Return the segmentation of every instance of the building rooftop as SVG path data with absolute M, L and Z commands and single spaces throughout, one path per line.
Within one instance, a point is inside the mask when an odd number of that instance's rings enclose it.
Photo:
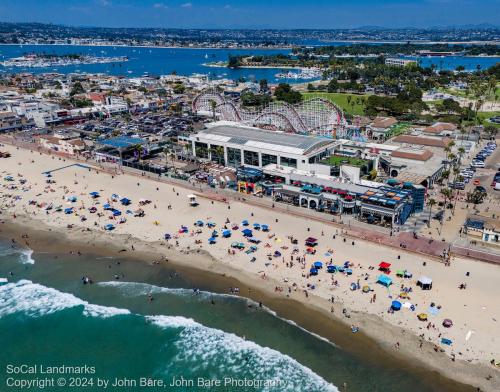
M 405 135 L 401 135 L 396 137 L 392 139 L 392 142 L 405 144 L 409 144 L 425 146 L 445 148 L 451 140 L 447 138 L 439 138 L 425 137 Z
M 205 139 L 213 140 L 215 144 L 217 142 L 238 144 L 250 147 L 260 148 L 299 155 L 304 155 L 321 148 L 333 145 L 335 141 L 330 139 L 264 130 L 257 128 L 246 126 L 228 122 L 219 122 L 208 126 L 197 134 Z

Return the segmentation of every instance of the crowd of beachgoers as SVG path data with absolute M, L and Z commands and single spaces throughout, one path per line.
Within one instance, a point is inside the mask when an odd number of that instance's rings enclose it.
M 2 160 L 0 170 L 0 218 L 7 220 L 28 217 L 34 222 L 67 231 L 78 229 L 95 235 L 96 239 L 124 235 L 185 253 L 205 251 L 212 256 L 206 263 L 192 266 L 201 269 L 212 268 L 213 264 L 226 266 L 228 273 L 273 291 L 275 295 L 302 301 L 308 306 L 315 305 L 346 322 L 346 328 L 371 334 L 369 324 L 358 317 L 359 313 L 375 315 L 395 326 L 411 331 L 418 339 L 415 347 L 397 337 L 386 337 L 395 350 L 409 349 L 414 352 L 429 347 L 438 353 L 445 352 L 452 361 L 462 360 L 489 365 L 495 374 L 500 356 L 498 329 L 499 308 L 496 303 L 500 291 L 498 266 L 453 257 L 446 262 L 346 236 L 341 228 L 271 209 L 252 206 L 240 201 L 217 200 L 181 187 L 158 182 L 146 177 L 104 172 L 90 165 L 76 165 L 70 160 L 12 147 L 5 147 L 13 156 Z

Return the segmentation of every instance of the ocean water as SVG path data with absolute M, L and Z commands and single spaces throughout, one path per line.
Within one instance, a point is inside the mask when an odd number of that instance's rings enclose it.
M 141 378 L 171 383 L 184 377 L 183 386 L 151 387 L 146 390 L 201 391 L 289 391 L 322 392 L 343 390 L 343 384 L 347 383 L 349 391 L 455 391 L 468 390 L 439 380 L 435 374 L 417 374 L 407 369 L 370 361 L 279 317 L 272 311 L 242 297 L 208 290 L 209 284 L 201 286 L 198 294 L 194 294 L 190 280 L 181 273 L 145 263 L 99 256 L 37 253 L 11 247 L 9 241 L 0 241 L 0 277 L 8 277 L 9 283 L 0 287 L 0 390 L 21 391 L 20 386 L 6 389 L 6 382 L 40 379 L 40 374 L 8 374 L 17 365 L 37 366 L 38 371 L 51 366 L 87 367 L 91 373 L 83 374 L 68 373 L 62 376 L 67 384 L 63 388 L 49 385 L 45 390 L 81 391 L 82 386 L 68 384 L 86 382 L 84 390 L 104 390 L 96 383 L 106 380 L 110 383 L 107 389 L 118 391 L 141 390 Z M 80 278 L 88 273 L 94 279 L 93 285 L 83 285 Z M 206 388 L 197 383 L 218 380 L 222 385 Z M 115 379 L 137 384 L 111 386 Z

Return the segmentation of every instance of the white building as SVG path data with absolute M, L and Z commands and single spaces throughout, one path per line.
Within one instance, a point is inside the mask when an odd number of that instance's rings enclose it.
M 221 121 L 210 124 L 204 129 L 189 137 L 192 144 L 192 151 L 196 157 L 209 160 L 230 167 L 246 166 L 260 169 L 270 164 L 275 164 L 308 171 L 323 158 L 330 156 L 333 150 L 339 145 L 338 141 L 322 138 L 264 130 L 235 123 Z
M 394 58 L 389 58 L 385 59 L 385 65 L 395 66 L 404 67 L 411 64 L 417 64 L 417 61 L 408 59 Z

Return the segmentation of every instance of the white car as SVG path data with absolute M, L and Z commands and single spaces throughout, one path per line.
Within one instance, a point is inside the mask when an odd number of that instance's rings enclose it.
M 485 163 L 481 161 L 473 161 L 471 164 L 472 167 L 483 168 L 485 167 Z

